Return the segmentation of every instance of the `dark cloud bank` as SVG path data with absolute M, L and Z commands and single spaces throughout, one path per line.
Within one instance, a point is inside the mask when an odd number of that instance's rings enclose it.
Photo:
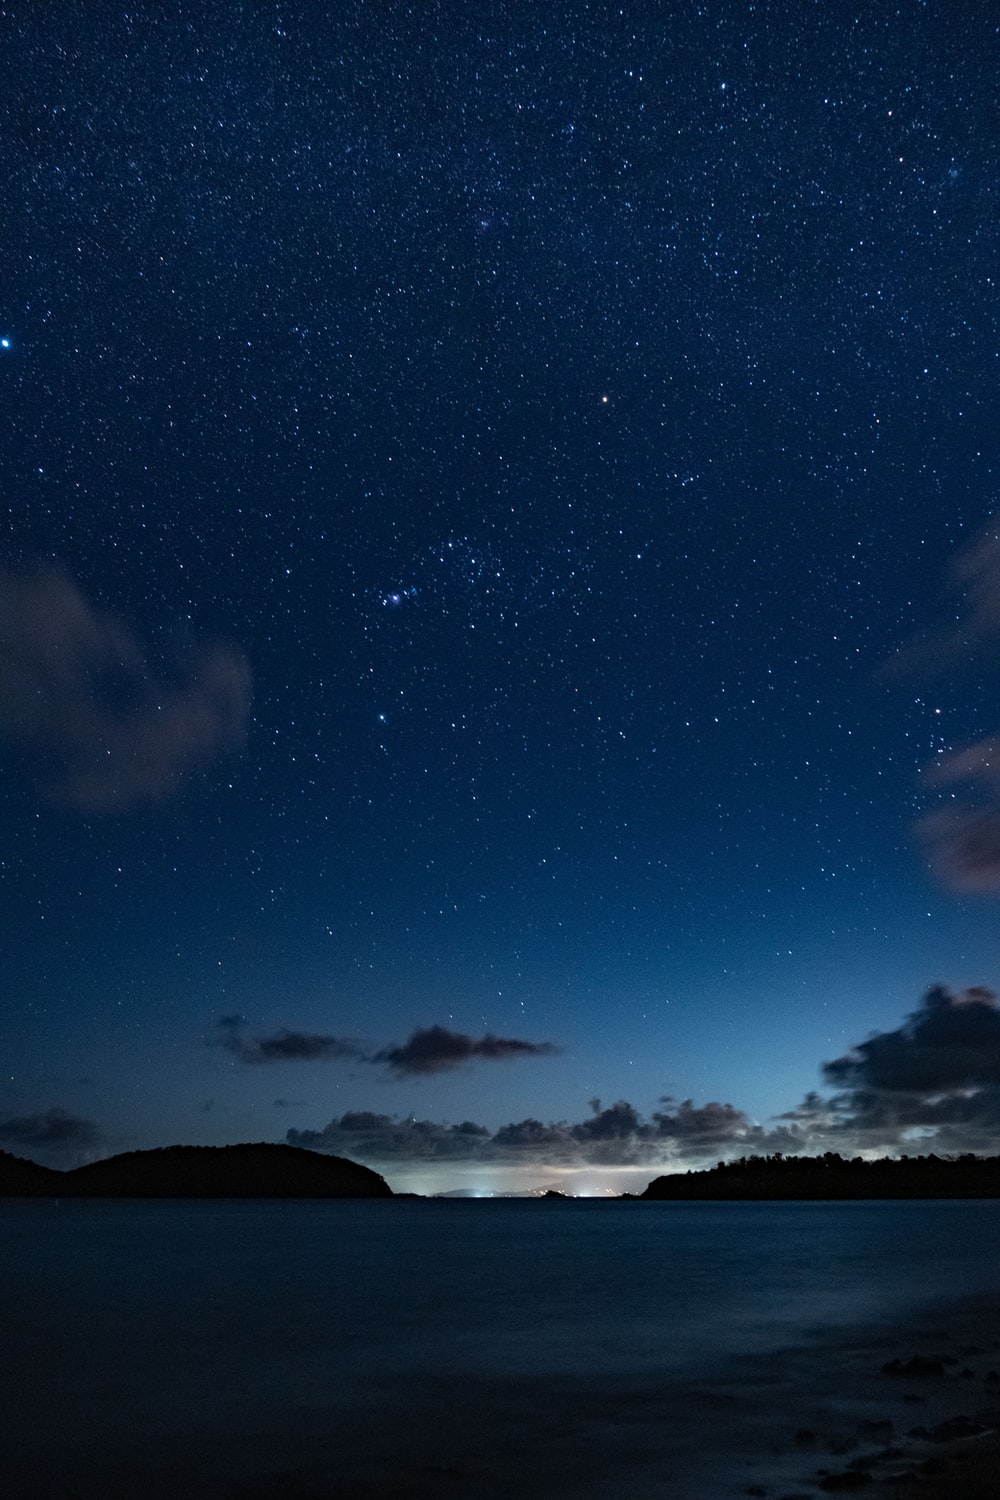
M 824 1080 L 835 1092 L 825 1098 L 815 1092 L 766 1128 L 729 1103 L 662 1100 L 663 1108 L 646 1119 L 626 1100 L 605 1107 L 593 1099 L 590 1116 L 580 1122 L 521 1120 L 492 1131 L 472 1121 L 450 1124 L 363 1111 L 348 1111 L 319 1130 L 288 1130 L 289 1144 L 350 1156 L 367 1162 L 442 1161 L 505 1165 L 693 1167 L 750 1153 L 813 1154 L 833 1149 L 843 1154 L 918 1154 L 923 1151 L 992 1153 L 1000 1150 L 1000 1010 L 993 992 L 978 988 L 955 993 L 936 986 L 898 1030 L 874 1035 L 847 1054 L 823 1065 Z
M 204 644 L 154 673 L 139 638 L 119 619 L 94 607 L 65 573 L 53 566 L 23 573 L 0 568 L 0 736 L 20 759 L 40 790 L 52 800 L 86 814 L 106 814 L 169 799 L 190 775 L 203 770 L 242 743 L 250 701 L 251 675 L 243 655 L 225 644 Z
M 980 987 L 953 994 L 941 986 L 930 989 L 920 1006 L 896 1032 L 876 1034 L 843 1057 L 823 1066 L 825 1081 L 841 1090 L 829 1103 L 831 1130 L 848 1134 L 862 1146 L 885 1146 L 897 1149 L 913 1138 L 933 1138 L 933 1149 L 946 1152 L 997 1151 L 1000 1146 L 1000 1012 L 995 994 Z
M 575 1125 L 564 1122 L 545 1124 L 533 1118 L 509 1124 L 494 1132 L 471 1121 L 450 1125 L 415 1119 L 397 1120 L 387 1115 L 363 1111 L 348 1112 L 319 1131 L 290 1129 L 286 1138 L 289 1144 L 361 1158 L 390 1162 L 439 1160 L 515 1165 L 536 1162 L 551 1165 L 656 1165 L 682 1147 L 693 1153 L 713 1150 L 744 1137 L 752 1128 L 744 1115 L 728 1105 L 710 1104 L 697 1109 L 689 1099 L 644 1121 L 629 1103 L 621 1101 L 604 1108 L 594 1099 L 589 1118 Z

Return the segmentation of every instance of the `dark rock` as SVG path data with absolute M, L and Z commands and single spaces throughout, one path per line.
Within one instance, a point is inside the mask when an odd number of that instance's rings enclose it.
M 905 1360 L 898 1358 L 889 1361 L 882 1366 L 882 1372 L 897 1377 L 930 1377 L 943 1376 L 945 1371 L 943 1358 L 933 1356 L 915 1355 Z
M 814 1447 L 818 1440 L 816 1432 L 810 1429 L 803 1429 L 796 1430 L 794 1437 L 794 1441 L 797 1447 L 804 1448 Z
M 952 1466 L 944 1459 L 934 1457 L 930 1457 L 922 1461 L 919 1467 L 920 1473 L 925 1476 L 935 1476 L 945 1474 Z
M 934 1443 L 942 1443 L 984 1435 L 995 1429 L 964 1415 L 960 1415 L 942 1422 L 923 1434 Z
M 886 1440 L 892 1435 L 894 1425 L 890 1419 L 883 1419 L 879 1420 L 864 1420 L 859 1425 L 859 1431 L 865 1435 L 872 1438 Z
M 837 1473 L 831 1473 L 826 1475 L 818 1481 L 818 1487 L 825 1492 L 845 1492 L 858 1490 L 871 1482 L 871 1475 L 855 1469 L 848 1469 Z

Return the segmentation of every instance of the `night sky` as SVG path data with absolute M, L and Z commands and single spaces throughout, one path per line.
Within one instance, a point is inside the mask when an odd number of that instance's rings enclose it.
M 728 0 L 636 5 L 489 3 L 23 4 L 0 8 L 0 433 L 1 1147 L 57 1165 L 170 1142 L 292 1141 L 367 1161 L 399 1188 L 614 1186 L 751 1150 L 1000 1150 L 1000 702 L 1000 529 L 991 529 L 998 498 L 1000 24 L 993 6 L 956 0 L 856 4 Z

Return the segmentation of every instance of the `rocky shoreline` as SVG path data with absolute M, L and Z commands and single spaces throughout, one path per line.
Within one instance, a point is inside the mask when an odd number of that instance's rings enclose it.
M 758 1466 L 759 1477 L 741 1487 L 740 1494 L 765 1500 L 817 1500 L 828 1494 L 884 1495 L 899 1500 L 992 1500 L 1000 1493 L 1000 1336 L 1000 1306 L 962 1306 L 950 1329 L 938 1323 L 896 1334 L 891 1340 L 897 1352 L 855 1351 L 834 1374 L 838 1386 L 847 1380 L 848 1389 L 835 1389 L 825 1402 L 817 1425 L 793 1429 L 783 1444 L 772 1447 L 769 1457 Z

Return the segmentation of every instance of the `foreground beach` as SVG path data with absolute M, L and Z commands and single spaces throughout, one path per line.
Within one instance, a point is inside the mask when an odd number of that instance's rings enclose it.
M 1000 1299 L 980 1296 L 937 1305 L 902 1326 L 855 1330 L 814 1351 L 789 1352 L 778 1359 L 788 1378 L 798 1365 L 801 1379 L 771 1388 L 788 1419 L 798 1420 L 812 1408 L 813 1422 L 792 1428 L 789 1420 L 782 1443 L 747 1456 L 747 1478 L 737 1492 L 780 1500 L 807 1500 L 831 1493 L 885 1494 L 901 1500 L 992 1500 L 1000 1491 Z M 803 1365 L 815 1361 L 813 1375 Z M 764 1388 L 770 1378 L 762 1371 Z
M 413 1409 L 392 1434 L 382 1434 L 363 1468 L 345 1488 L 338 1462 L 292 1470 L 238 1487 L 235 1500 L 368 1500 L 389 1492 L 403 1500 L 497 1500 L 512 1493 L 563 1500 L 736 1500 L 820 1500 L 827 1494 L 885 1495 L 897 1500 L 991 1500 L 1000 1492 L 1000 1337 L 1000 1303 L 979 1298 L 938 1307 L 913 1323 L 851 1329 L 761 1357 L 736 1358 L 727 1371 L 680 1383 L 625 1377 L 610 1381 L 489 1383 L 443 1405 L 443 1390 L 424 1389 L 421 1421 Z

